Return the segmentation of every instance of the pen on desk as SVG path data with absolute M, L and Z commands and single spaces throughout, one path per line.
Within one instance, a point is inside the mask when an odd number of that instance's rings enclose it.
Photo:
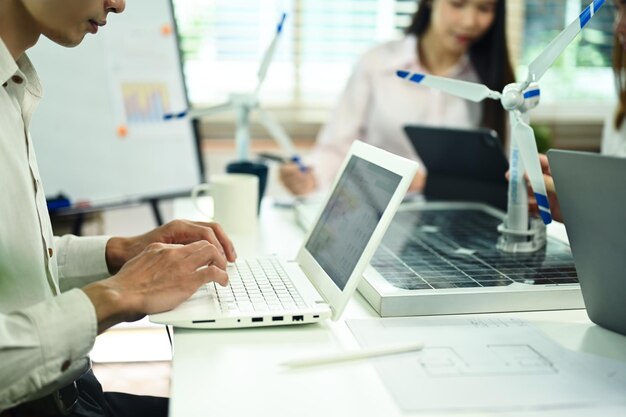
M 308 167 L 303 164 L 300 157 L 296 155 L 293 155 L 290 160 L 299 167 L 300 171 L 303 172 L 303 173 L 308 171 Z
M 258 156 L 264 159 L 270 160 L 281 163 L 285 163 L 292 162 L 298 166 L 301 172 L 305 172 L 308 171 L 308 167 L 303 164 L 299 156 L 295 155 L 290 158 L 285 158 L 279 155 L 274 154 L 270 153 L 258 153 Z
M 418 351 L 423 349 L 423 343 L 413 343 L 404 345 L 388 346 L 384 346 L 368 348 L 364 348 L 357 350 L 332 353 L 313 357 L 291 360 L 283 363 L 282 365 L 291 368 L 295 368 L 319 365 L 335 363 L 362 359 L 408 352 Z
M 281 163 L 286 163 L 287 161 L 285 158 L 279 155 L 270 153 L 269 153 L 262 152 L 257 154 L 260 158 L 269 160 Z

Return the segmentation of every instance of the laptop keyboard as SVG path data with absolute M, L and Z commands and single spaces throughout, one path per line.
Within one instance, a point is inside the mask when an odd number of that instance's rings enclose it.
M 214 283 L 207 285 L 208 292 L 218 299 L 220 308 L 223 313 L 232 312 L 260 312 L 289 310 L 299 308 L 307 308 L 306 304 L 276 258 L 264 258 L 239 260 L 228 266 L 229 285 L 224 287 Z
M 398 212 L 370 264 L 391 284 L 400 289 L 417 290 L 505 286 L 516 282 L 533 285 L 548 284 L 572 284 L 578 282 L 574 263 L 569 246 L 557 240 L 549 238 L 546 248 L 530 254 L 514 254 L 499 252 L 495 246 L 499 235 L 497 227 L 501 220 L 481 210 L 424 210 L 418 212 L 414 211 Z

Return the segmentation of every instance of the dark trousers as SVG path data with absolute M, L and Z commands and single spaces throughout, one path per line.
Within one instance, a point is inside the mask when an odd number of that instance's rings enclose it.
M 109 392 L 103 392 L 101 385 L 91 370 L 80 378 L 77 382 L 79 393 L 78 403 L 71 414 L 72 417 L 168 417 L 169 398 L 147 396 L 141 396 L 123 393 Z

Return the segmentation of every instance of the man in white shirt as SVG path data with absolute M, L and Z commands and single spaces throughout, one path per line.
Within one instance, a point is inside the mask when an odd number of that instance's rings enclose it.
M 108 13 L 121 13 L 125 6 L 125 0 L 0 0 L 0 189 L 3 193 L 0 197 L 0 417 L 74 415 L 78 416 L 167 415 L 167 399 L 104 393 L 89 368 L 88 356 L 97 334 L 120 322 L 136 320 L 146 315 L 171 309 L 190 296 L 202 284 L 212 281 L 227 285 L 226 263 L 236 258 L 232 243 L 217 224 L 175 221 L 140 236 L 123 238 L 65 236 L 61 238 L 53 237 L 43 189 L 28 128 L 33 112 L 43 93 L 37 75 L 25 53 L 43 35 L 64 46 L 77 46 L 88 32 L 94 34 L 105 24 Z

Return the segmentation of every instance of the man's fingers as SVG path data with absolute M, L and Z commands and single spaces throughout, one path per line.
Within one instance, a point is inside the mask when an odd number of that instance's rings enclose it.
M 553 177 L 549 175 L 544 175 L 544 181 L 546 188 L 546 192 L 547 190 L 548 194 L 552 194 L 556 193 Z
M 185 220 L 175 220 L 166 225 L 167 231 L 166 240 L 183 244 L 187 244 L 202 240 L 206 240 L 218 248 L 230 261 L 234 261 L 236 257 L 234 246 L 221 227 L 217 223 L 201 222 Z
M 227 272 L 219 268 L 214 265 L 209 265 L 208 267 L 199 269 L 194 272 L 194 277 L 200 280 L 202 283 L 215 282 L 223 286 L 228 286 L 228 277 Z
M 223 246 L 213 229 L 210 225 L 210 223 L 196 222 L 191 222 L 193 228 L 196 229 L 194 236 L 196 236 L 203 240 L 205 240 L 217 247 L 219 251 L 225 255 L 225 251 Z
M 214 265 L 224 270 L 226 270 L 227 262 L 221 251 L 209 242 L 205 241 L 198 241 L 185 246 L 182 250 L 186 251 L 186 256 L 185 261 L 192 265 L 195 269 L 207 265 Z
M 179 248 L 184 253 L 188 255 L 200 249 L 207 247 L 211 245 L 207 240 L 199 240 L 185 245 L 173 244 L 165 244 L 166 247 Z
M 226 257 L 229 262 L 233 262 L 236 260 L 237 256 L 234 246 L 232 242 L 222 227 L 222 226 L 217 223 L 212 223 L 210 227 L 215 234 L 217 238 L 222 245 Z
M 545 174 L 551 175 L 551 172 L 548 159 L 546 155 L 544 154 L 539 154 L 539 159 L 542 171 Z
M 219 247 L 222 251 L 229 262 L 233 262 L 236 260 L 237 256 L 234 246 L 232 242 L 222 227 L 217 223 L 197 222 L 193 223 L 197 225 L 211 231 L 211 235 L 215 241 L 219 243 Z

